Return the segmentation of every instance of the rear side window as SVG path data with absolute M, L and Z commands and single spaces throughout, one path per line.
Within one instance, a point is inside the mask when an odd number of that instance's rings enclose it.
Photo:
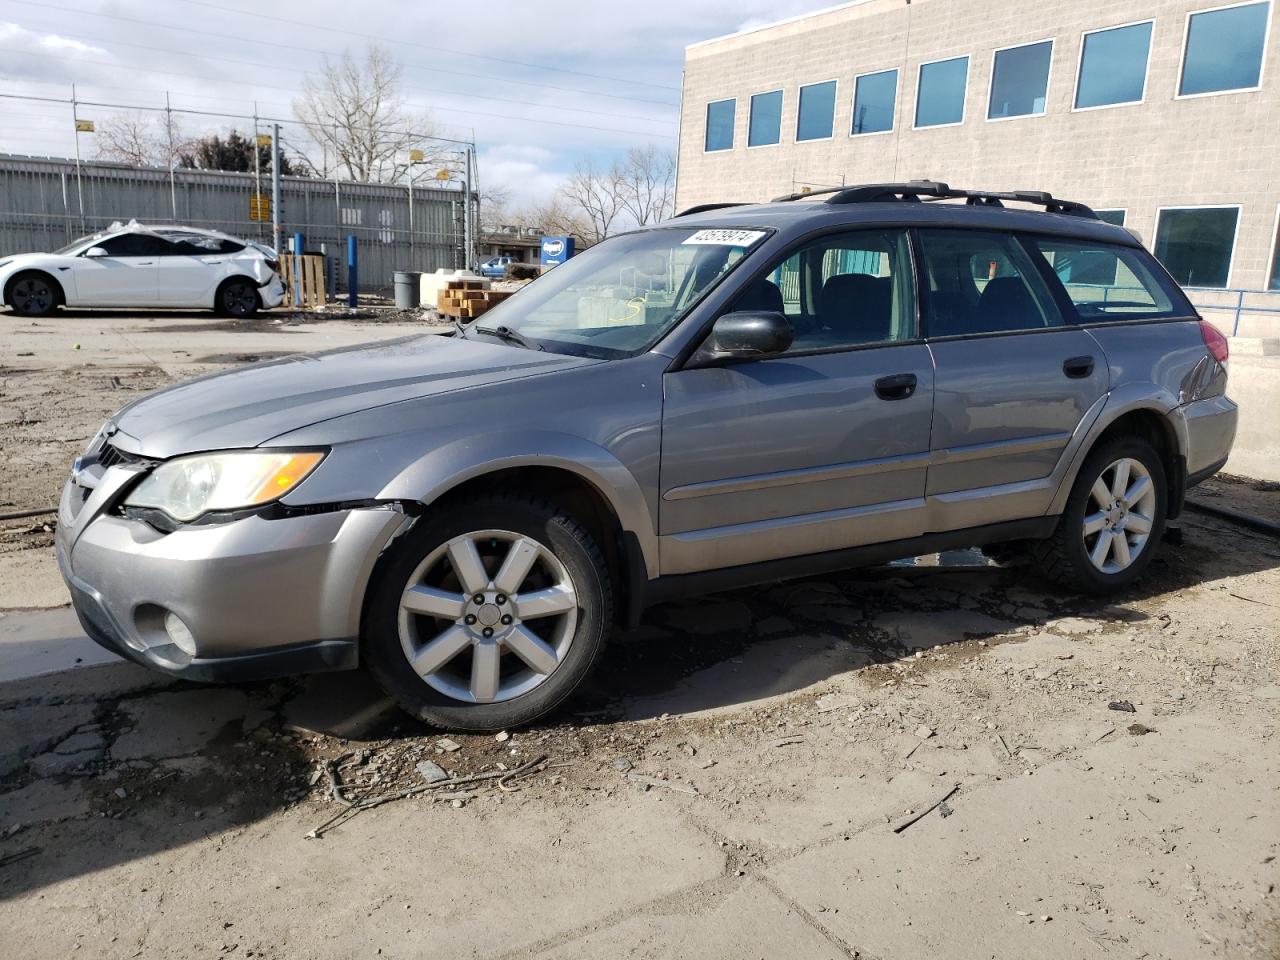
M 1075 308 L 1079 321 L 1085 323 L 1188 316 L 1191 312 L 1180 296 L 1176 295 L 1151 267 L 1144 251 L 1118 245 L 1054 238 L 1029 238 L 1030 247 L 1042 256 L 1058 279 Z
M 1050 293 L 1029 255 L 1013 236 L 995 232 L 937 229 L 919 230 L 922 253 L 922 265 L 928 293 L 927 336 L 939 337 L 999 333 L 1050 328 L 1064 325 Z

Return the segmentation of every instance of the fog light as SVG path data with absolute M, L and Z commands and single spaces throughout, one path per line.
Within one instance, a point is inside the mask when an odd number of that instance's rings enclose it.
M 197 650 L 194 637 L 187 625 L 174 612 L 170 612 L 165 616 L 164 625 L 165 629 L 172 643 L 191 658 L 195 658 Z

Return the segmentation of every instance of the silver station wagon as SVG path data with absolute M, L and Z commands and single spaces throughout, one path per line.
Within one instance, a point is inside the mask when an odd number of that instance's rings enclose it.
M 1150 563 L 1188 488 L 1222 467 L 1234 437 L 1237 407 L 1225 396 L 1227 345 L 1132 233 L 1100 221 L 1088 207 L 1041 193 L 988 193 L 918 182 L 850 187 L 754 205 L 710 204 L 603 242 L 548 273 L 453 336 L 430 335 L 253 365 L 184 383 L 131 403 L 105 425 L 76 464 L 61 500 L 56 552 L 84 627 L 96 641 L 146 666 L 196 680 L 251 679 L 364 665 L 407 711 L 444 729 L 493 730 L 529 722 L 559 705 L 587 675 L 611 631 L 663 599 L 980 544 L 999 557 L 1018 552 L 1068 589 L 1102 592 L 1130 585 Z

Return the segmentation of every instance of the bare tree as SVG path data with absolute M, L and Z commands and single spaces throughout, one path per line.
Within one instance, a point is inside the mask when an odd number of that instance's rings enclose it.
M 620 172 L 621 199 L 623 208 L 636 225 L 655 223 L 670 217 L 674 212 L 674 184 L 675 158 L 671 152 L 650 146 L 630 148 Z
M 558 195 L 568 217 L 583 232 L 569 231 L 587 243 L 599 242 L 618 228 L 650 224 L 671 216 L 673 212 L 675 159 L 671 152 L 649 146 L 630 149 L 624 161 L 614 163 L 603 171 L 588 160 L 579 163 L 574 172 L 563 184 Z
M 98 158 L 138 166 L 167 166 L 178 163 L 182 154 L 189 146 L 176 119 L 171 114 L 147 113 L 131 111 L 113 114 L 97 124 L 94 134 Z
M 434 126 L 427 116 L 413 116 L 406 108 L 401 94 L 403 69 L 385 47 L 371 43 L 361 60 L 347 52 L 336 62 L 325 58 L 317 75 L 304 78 L 302 95 L 294 101 L 294 112 L 325 156 L 321 173 L 330 175 L 328 158 L 333 158 L 338 171 L 359 182 L 392 182 L 405 175 L 409 149 L 429 149 Z
M 560 195 L 573 213 L 579 215 L 584 233 L 580 238 L 590 244 L 598 243 L 609 235 L 619 217 L 624 211 L 623 197 L 624 186 L 621 168 L 616 164 L 603 171 L 597 169 L 591 159 L 578 162 L 573 173 L 560 188 Z

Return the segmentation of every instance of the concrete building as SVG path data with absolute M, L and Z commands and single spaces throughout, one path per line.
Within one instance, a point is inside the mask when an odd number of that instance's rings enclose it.
M 1106 218 L 1136 229 L 1182 284 L 1203 290 L 1197 301 L 1244 305 L 1243 322 L 1259 328 L 1252 336 L 1273 335 L 1280 318 L 1256 310 L 1280 307 L 1280 297 L 1208 291 L 1280 289 L 1277 234 L 1280 223 L 1280 47 L 1269 0 L 1215 6 L 1210 0 L 1004 0 L 859 0 L 795 19 L 692 45 L 686 51 L 677 188 L 678 207 L 714 201 L 757 201 L 796 191 L 850 183 L 937 179 L 958 186 L 1003 190 L 1037 189 L 1090 204 Z

